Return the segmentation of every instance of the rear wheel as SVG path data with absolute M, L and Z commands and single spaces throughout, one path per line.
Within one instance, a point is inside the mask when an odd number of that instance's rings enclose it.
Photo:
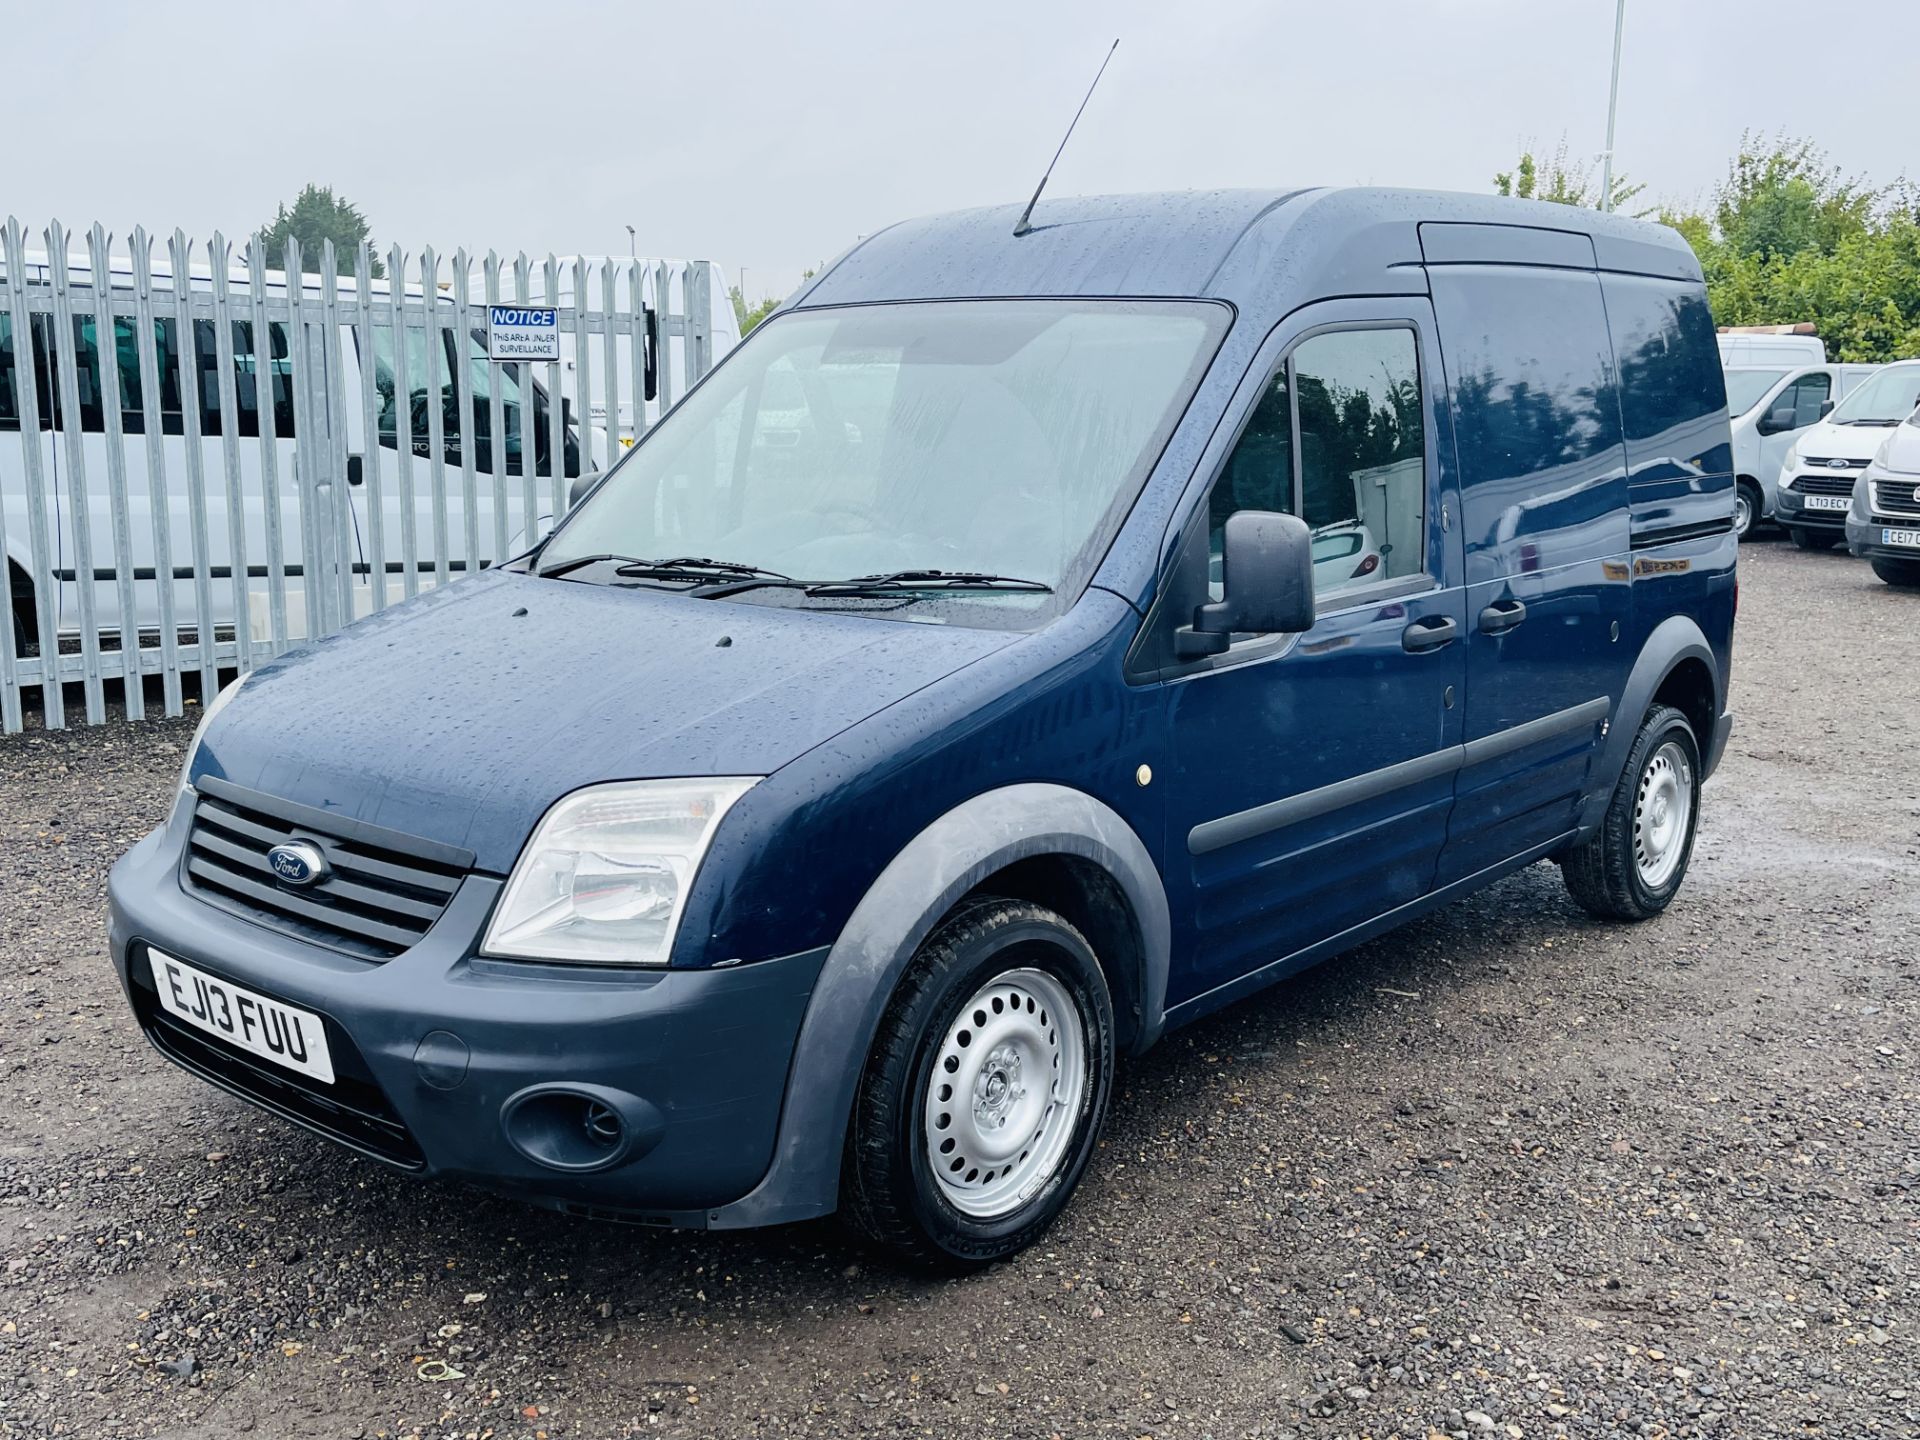
M 1091 1155 L 1109 1099 L 1114 1055 L 1114 1026 L 1109 993 L 1097 959 L 1083 936 L 1058 914 L 1028 902 L 985 899 L 955 913 L 929 937 L 911 963 L 882 1021 L 856 1097 L 843 1173 L 846 1218 L 862 1235 L 909 1259 L 944 1268 L 974 1267 L 1013 1253 L 1035 1240 L 1064 1208 Z
M 1665 909 L 1682 884 L 1689 863 L 1698 818 L 1700 771 L 1698 746 L 1688 721 L 1678 709 L 1656 704 L 1643 721 L 1598 833 L 1562 858 L 1563 879 L 1575 901 L 1600 918 L 1635 921 L 1651 917 Z
M 1788 534 L 1794 546 L 1801 550 L 1822 552 L 1831 550 L 1836 542 L 1832 537 L 1820 531 L 1810 530 L 1805 527 L 1788 527 Z
M 1760 524 L 1764 508 L 1764 498 L 1758 486 L 1750 480 L 1743 479 L 1738 482 L 1736 489 L 1734 527 L 1737 538 L 1743 541 L 1752 535 Z
M 1870 561 L 1874 572 L 1885 583 L 1899 588 L 1920 587 L 1920 560 L 1909 560 L 1881 557 L 1875 557 Z

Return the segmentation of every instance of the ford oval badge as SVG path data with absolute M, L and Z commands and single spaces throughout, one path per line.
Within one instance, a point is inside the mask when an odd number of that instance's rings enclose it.
M 303 887 L 311 885 L 324 878 L 329 872 L 327 861 L 317 846 L 305 841 L 294 841 L 273 846 L 267 853 L 268 863 L 277 879 L 286 884 Z

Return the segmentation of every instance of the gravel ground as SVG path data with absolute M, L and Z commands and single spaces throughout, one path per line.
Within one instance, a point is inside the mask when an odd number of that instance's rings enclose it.
M 147 1048 L 125 1009 L 104 951 L 104 878 L 111 859 L 162 815 L 188 729 L 172 723 L 0 741 L 0 1054 L 6 1117 L 0 1150 L 0 1436 L 604 1437 L 892 1434 L 1189 1436 L 1920 1435 L 1920 1109 L 1914 1104 L 1920 783 L 1907 756 L 1920 663 L 1920 597 L 1890 592 L 1859 563 L 1767 542 L 1746 547 L 1732 753 L 1709 788 L 1692 877 L 1672 912 L 1639 928 L 1590 923 L 1545 865 L 1177 1035 L 1123 1074 L 1102 1155 L 1046 1244 L 1011 1263 L 957 1283 L 903 1275 L 851 1246 L 830 1223 L 730 1237 L 607 1228 L 388 1173 L 259 1114 L 168 1066 Z

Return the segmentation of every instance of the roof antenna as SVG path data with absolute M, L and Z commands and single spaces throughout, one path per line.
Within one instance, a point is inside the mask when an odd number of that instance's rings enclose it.
M 1117 37 L 1103 61 L 1078 110 L 1070 123 L 1058 149 L 1012 232 L 1016 239 L 1032 231 L 1031 215 L 1066 144 L 1119 43 Z

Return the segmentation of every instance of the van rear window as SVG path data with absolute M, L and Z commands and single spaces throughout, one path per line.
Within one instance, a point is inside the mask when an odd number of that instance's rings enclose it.
M 1685 459 L 1707 473 L 1724 473 L 1732 468 L 1724 429 L 1709 437 L 1701 427 L 1712 426 L 1727 400 L 1726 380 L 1720 362 L 1716 335 L 1703 289 L 1697 285 L 1642 276 L 1605 273 L 1601 279 L 1619 370 L 1620 404 L 1632 470 L 1662 459 Z

